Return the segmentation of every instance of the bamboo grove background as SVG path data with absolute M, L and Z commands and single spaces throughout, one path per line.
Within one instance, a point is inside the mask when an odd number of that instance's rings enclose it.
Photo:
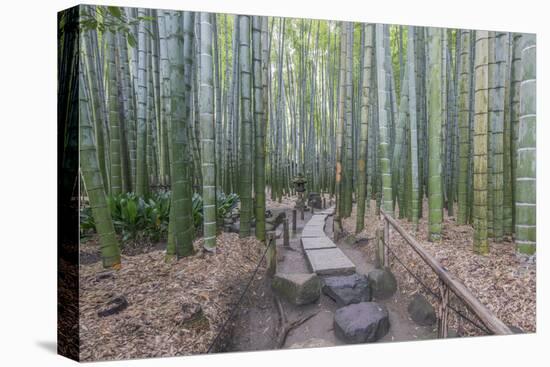
M 100 239 L 104 267 L 120 266 L 120 251 L 109 208 L 109 197 L 131 192 L 144 198 L 159 190 L 171 191 L 167 259 L 192 254 L 195 235 L 203 235 L 205 250 L 215 248 L 217 195 L 237 193 L 240 199 L 240 236 L 255 235 L 264 241 L 266 194 L 276 201 L 294 193 L 292 179 L 300 173 L 306 175 L 308 190 L 337 196 L 337 221 L 350 215 L 354 200 L 357 204 L 357 231 L 363 230 L 365 208 L 373 200 L 387 212 L 418 224 L 418 217 L 428 216 L 430 241 L 440 240 L 444 209 L 460 223 L 474 226 L 473 251 L 488 253 L 490 237 L 497 241 L 513 235 L 518 251 L 532 254 L 536 244 L 535 202 L 536 48 L 535 35 L 527 34 L 281 18 L 108 7 L 79 6 L 78 25 L 70 28 L 61 16 L 59 48 L 60 72 L 78 73 L 78 84 L 63 86 L 63 93 L 78 99 L 80 154 L 80 171 Z M 203 203 L 201 228 L 194 228 L 192 195 L 201 194 Z M 71 37 L 78 37 L 78 48 L 66 47 Z M 429 210 L 422 210 L 426 198 Z

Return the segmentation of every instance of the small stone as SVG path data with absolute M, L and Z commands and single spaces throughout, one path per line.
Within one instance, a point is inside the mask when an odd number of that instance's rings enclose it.
M 106 270 L 108 271 L 103 271 L 99 272 L 96 276 L 96 281 L 101 281 L 114 278 L 114 271 L 110 270 Z
M 99 311 L 98 312 L 98 316 L 103 317 L 105 317 L 119 313 L 128 307 L 128 303 L 127 299 L 123 296 L 118 296 L 111 298 L 107 303 L 105 307 Z
M 368 277 L 373 292 L 373 296 L 377 299 L 385 299 L 391 297 L 395 292 L 397 288 L 397 282 L 394 275 L 392 274 L 390 270 L 386 268 L 387 269 L 375 269 L 368 273 Z
M 368 279 L 365 275 L 360 275 L 356 273 L 349 276 L 340 276 L 328 277 L 323 280 L 324 286 L 323 284 L 322 292 L 335 301 L 340 306 L 344 306 L 355 303 L 370 301 L 372 297 L 370 285 Z
M 292 274 L 278 273 L 273 277 L 272 286 L 276 293 L 294 305 L 303 305 L 312 303 L 318 300 L 320 296 L 321 283 L 319 278 L 316 274 L 310 273 L 296 273 Z
M 408 311 L 413 321 L 422 326 L 428 326 L 433 325 L 436 321 L 436 316 L 435 311 L 433 307 L 422 294 L 415 294 L 408 306 Z
M 374 342 L 386 335 L 390 328 L 389 315 L 388 311 L 384 305 L 374 302 L 360 302 L 362 303 L 353 304 L 340 308 L 336 311 L 334 319 L 334 330 L 337 337 L 349 343 L 357 343 Z
M 316 338 L 311 338 L 311 339 L 301 342 L 297 342 L 291 345 L 290 349 L 304 348 L 308 348 L 327 347 L 334 346 L 335 344 L 331 342 L 324 339 Z

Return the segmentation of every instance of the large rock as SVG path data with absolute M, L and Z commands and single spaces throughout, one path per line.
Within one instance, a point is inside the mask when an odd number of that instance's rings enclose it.
M 297 342 L 291 345 L 290 347 L 291 349 L 304 348 L 308 348 L 327 347 L 334 346 L 335 344 L 331 342 L 324 339 L 316 338 L 312 338 L 302 342 Z
M 318 300 L 320 296 L 321 283 L 319 278 L 316 274 L 310 273 L 296 273 L 292 274 L 276 273 L 272 282 L 272 286 L 276 293 L 293 304 L 298 305 L 302 305 L 312 303 Z
M 365 302 L 371 300 L 371 289 L 367 276 L 355 273 L 355 274 L 348 276 L 340 276 L 328 277 L 323 280 L 323 287 L 321 291 L 336 302 L 340 306 L 344 306 L 355 303 Z
M 336 311 L 334 319 L 334 326 L 335 334 L 341 339 L 349 343 L 357 343 L 374 342 L 386 335 L 390 327 L 389 316 L 388 311 L 384 305 L 374 302 L 360 302 L 362 303 L 353 304 L 340 308 Z
M 424 326 L 428 326 L 433 325 L 436 321 L 436 315 L 435 311 L 433 307 L 422 294 L 415 294 L 408 306 L 408 311 L 413 321 L 420 325 Z
M 383 299 L 391 297 L 395 292 L 397 288 L 397 282 L 394 276 L 389 269 L 375 269 L 368 273 L 368 277 L 373 292 L 373 296 L 377 299 Z

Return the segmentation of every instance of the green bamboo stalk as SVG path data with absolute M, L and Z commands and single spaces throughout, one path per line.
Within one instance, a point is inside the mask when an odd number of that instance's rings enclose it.
M 514 232 L 513 219 L 513 212 L 514 208 L 513 195 L 512 166 L 511 137 L 512 139 L 511 116 L 511 50 L 512 42 L 511 33 L 507 33 L 506 38 L 506 69 L 505 73 L 506 77 L 505 87 L 504 106 L 503 149 L 503 181 L 504 185 L 503 200 L 503 231 L 504 235 L 510 235 Z
M 388 215 L 393 216 L 392 185 L 392 177 L 390 155 L 390 131 L 389 126 L 391 118 L 391 109 L 389 88 L 386 68 L 390 67 L 386 62 L 386 55 L 384 38 L 389 31 L 388 25 L 376 24 L 376 44 L 375 48 L 376 52 L 376 64 L 377 78 L 378 100 L 379 134 L 379 159 L 381 183 L 381 194 L 382 206 L 384 210 Z
M 105 141 L 106 137 L 105 126 L 109 124 L 103 120 L 107 115 L 105 112 L 106 107 L 105 102 L 100 93 L 100 83 L 102 83 L 101 77 L 98 73 L 96 59 L 98 56 L 97 44 L 92 41 L 90 33 L 94 33 L 97 38 L 96 30 L 81 31 L 82 43 L 82 54 L 83 64 L 86 71 L 85 76 L 90 87 L 90 100 L 92 116 L 92 121 L 96 123 L 94 127 L 95 133 L 95 139 L 97 146 L 97 150 L 99 166 L 106 192 L 109 192 L 110 187 L 109 182 L 109 176 L 106 163 L 105 150 Z
M 469 215 L 468 188 L 468 181 L 470 153 L 469 119 L 471 111 L 470 100 L 470 40 L 471 32 L 467 30 L 460 30 L 461 41 L 460 58 L 460 65 L 458 106 L 459 126 L 459 164 L 458 187 L 458 207 L 457 224 L 467 224 Z
M 520 96 L 518 138 L 517 146 L 516 209 L 516 237 L 515 241 L 518 252 L 528 254 L 536 253 L 536 40 L 534 34 L 525 34 L 523 42 L 521 70 L 522 80 L 520 87 Z
M 252 51 L 253 67 L 254 108 L 255 146 L 254 184 L 255 200 L 255 209 L 256 225 L 255 230 L 256 238 L 261 241 L 265 241 L 265 211 L 266 207 L 265 198 L 265 144 L 264 131 L 265 127 L 264 106 L 265 102 L 263 94 L 262 45 L 262 24 L 268 20 L 263 17 L 253 16 L 252 29 L 253 47 Z
M 252 126 L 251 93 L 250 31 L 250 17 L 245 15 L 238 16 L 239 26 L 239 60 L 241 89 L 240 87 L 241 117 L 240 164 L 239 177 L 239 189 L 241 205 L 240 216 L 240 229 L 239 234 L 241 238 L 250 236 L 251 228 L 251 223 L 253 216 L 252 189 Z
M 201 31 L 200 46 L 200 62 L 201 66 L 200 71 L 200 111 L 202 174 L 203 222 L 204 248 L 208 251 L 213 251 L 216 246 L 216 177 L 215 160 L 216 156 L 215 147 L 214 102 L 214 90 L 213 71 L 214 65 L 212 53 L 212 44 L 213 42 L 211 13 L 200 12 L 200 27 Z
M 513 35 L 511 71 L 511 151 L 511 161 L 512 165 L 511 170 L 511 179 L 514 184 L 512 186 L 512 199 L 515 204 L 516 198 L 517 184 L 516 186 L 518 154 L 517 153 L 518 143 L 520 108 L 520 85 L 522 80 L 521 67 L 521 61 L 523 45 L 523 35 L 520 33 L 514 33 Z M 515 229 L 517 209 L 512 211 L 513 215 L 513 226 Z
M 147 42 L 148 38 L 145 27 L 145 22 L 141 21 L 138 28 L 138 55 L 137 72 L 138 76 L 137 95 L 137 106 L 136 161 L 136 178 L 135 191 L 138 196 L 144 196 L 147 190 L 147 163 L 146 159 L 147 141 L 147 87 L 148 81 L 147 77 L 148 73 Z M 140 8 L 137 15 L 144 17 L 146 16 L 145 10 Z
M 418 152 L 417 105 L 417 101 L 416 96 L 417 92 L 416 81 L 416 62 L 415 27 L 410 25 L 408 30 L 407 61 L 407 66 L 409 81 L 409 118 L 410 144 L 411 178 L 411 201 L 410 205 L 411 211 L 411 216 L 415 231 L 418 231 L 418 225 L 420 198 L 420 192 Z
M 488 208 L 487 204 L 488 178 L 487 164 L 488 142 L 487 138 L 488 134 L 488 105 L 489 73 L 488 68 L 489 54 L 489 36 L 487 31 L 476 31 L 475 36 L 475 87 L 474 96 L 475 100 L 474 111 L 474 125 L 473 146 L 474 154 L 473 161 L 474 165 L 473 172 L 473 183 L 474 189 L 473 200 L 474 252 L 481 254 L 487 254 L 489 250 L 487 227 L 487 216 Z
M 507 34 L 502 32 L 495 33 L 494 54 L 494 71 L 489 75 L 494 77 L 490 98 L 491 109 L 489 111 L 489 115 L 491 126 L 492 175 L 492 183 L 491 190 L 493 193 L 493 234 L 495 241 L 500 242 L 503 236 L 503 212 L 504 198 L 503 194 L 504 188 L 503 162 L 504 146 L 504 115 L 505 95 L 507 46 L 506 41 Z
M 99 239 L 103 268 L 112 268 L 119 269 L 121 265 L 120 251 L 104 189 L 102 177 L 99 169 L 99 165 L 94 138 L 95 134 L 91 122 L 89 108 L 89 99 L 85 85 L 84 68 L 81 63 L 79 74 L 79 134 L 80 168 L 87 194 Z
M 120 131 L 118 88 L 116 82 L 117 78 L 116 76 L 117 72 L 115 60 L 116 47 L 115 44 L 115 34 L 110 31 L 105 32 L 107 47 L 107 67 L 109 77 L 107 81 L 108 93 L 108 102 L 110 133 L 110 153 L 111 195 L 117 195 L 122 193 L 121 147 L 120 142 L 121 129 Z
M 347 30 L 346 35 L 347 39 L 346 46 L 347 49 L 346 54 L 345 90 L 344 108 L 345 114 L 345 129 L 343 178 L 344 183 L 343 190 L 343 213 L 345 217 L 349 217 L 352 209 L 352 186 L 353 182 L 352 171 L 353 142 L 352 137 L 353 124 L 352 119 L 352 106 L 353 58 L 353 23 L 349 22 L 346 24 Z
M 441 86 L 442 70 L 442 49 L 441 38 L 442 30 L 437 28 L 429 28 L 427 32 L 428 37 L 429 63 L 428 88 L 427 87 L 428 99 L 428 172 L 429 177 L 428 186 L 429 220 L 429 241 L 439 241 L 441 237 L 442 219 L 442 208 L 441 153 L 442 100 Z
M 345 90 L 344 81 L 346 73 L 345 63 L 346 61 L 346 32 L 344 23 L 340 21 L 340 54 L 339 67 L 338 90 L 337 102 L 338 106 L 338 115 L 336 133 L 336 161 L 335 184 L 336 202 L 334 228 L 335 232 L 341 231 L 341 219 L 343 216 L 343 198 L 342 193 L 343 189 L 342 180 L 342 156 L 344 125 L 344 102 Z
M 358 171 L 358 189 L 357 210 L 356 233 L 361 232 L 364 227 L 365 205 L 365 201 L 370 199 L 367 195 L 367 189 L 366 184 L 367 178 L 366 167 L 368 130 L 369 118 L 370 97 L 372 81 L 373 47 L 374 24 L 363 25 L 364 38 L 362 46 L 363 56 L 362 84 L 361 103 L 360 145 L 359 148 Z
M 190 76 L 192 64 L 191 58 L 193 33 L 193 13 L 187 12 L 179 12 L 169 11 L 166 21 L 167 30 L 168 56 L 170 67 L 171 117 L 172 151 L 173 157 L 171 170 L 172 206 L 173 210 L 170 220 L 172 224 L 172 238 L 169 238 L 167 253 L 168 259 L 175 254 L 179 257 L 187 256 L 194 253 L 193 244 L 193 223 L 191 219 L 191 197 L 190 166 L 189 162 L 190 156 L 187 134 L 187 126 L 189 122 L 190 98 Z

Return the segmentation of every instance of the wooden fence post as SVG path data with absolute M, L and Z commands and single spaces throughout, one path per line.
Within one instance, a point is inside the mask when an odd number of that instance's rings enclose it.
M 283 223 L 283 246 L 288 248 L 289 246 L 290 248 L 289 239 L 289 222 L 287 217 L 285 217 Z
M 277 260 L 276 245 L 275 232 L 271 231 L 267 233 L 266 242 L 268 247 L 267 254 L 267 273 L 268 277 L 273 277 L 276 272 L 277 268 Z
M 384 267 L 389 267 L 389 251 L 388 247 L 390 246 L 390 227 L 388 219 L 384 216 L 384 254 L 383 259 L 384 263 Z
M 441 300 L 439 307 L 439 311 L 438 334 L 438 338 L 447 338 L 448 334 L 448 309 L 449 293 L 449 289 L 445 283 L 440 280 L 439 283 L 439 289 Z
M 384 246 L 383 239 L 381 233 L 381 231 L 378 227 L 375 232 L 376 240 L 375 260 L 375 264 L 376 268 L 382 269 L 384 266 Z

